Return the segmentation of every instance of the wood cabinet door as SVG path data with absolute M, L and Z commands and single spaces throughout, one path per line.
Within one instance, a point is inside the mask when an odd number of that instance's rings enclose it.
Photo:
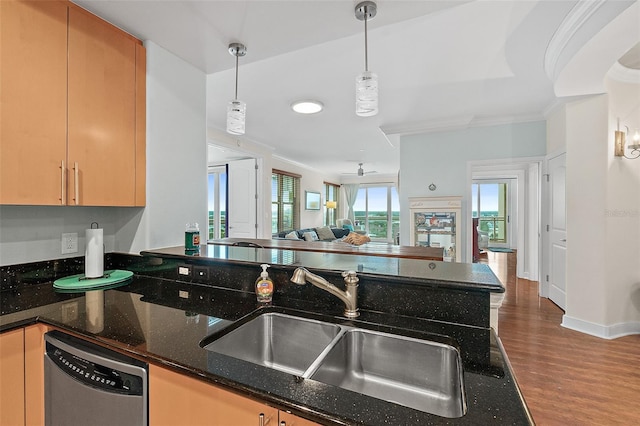
M 264 414 L 264 426 L 278 426 L 278 410 L 253 400 L 241 396 L 196 379 L 150 364 L 149 383 L 149 419 L 150 425 L 217 425 L 223 426 L 232 425 L 260 425 L 260 414 Z
M 79 8 L 69 7 L 69 18 L 68 131 L 69 204 L 101 206 L 135 206 L 136 170 L 136 50 L 137 40 L 106 22 Z
M 55 1 L 39 2 L 14 1 L 0 1 L 0 112 L 0 203 L 23 205 L 64 205 L 66 145 L 67 99 L 67 4 Z
M 242 425 L 277 426 L 279 414 L 277 409 L 273 408 L 261 403 L 225 390 L 217 389 L 217 399 L 215 407 L 216 415 L 214 424 L 222 426 L 229 425 Z M 259 419 L 262 415 L 263 420 Z
M 44 335 L 50 328 L 42 324 L 35 324 L 25 328 L 24 347 L 24 372 L 25 390 L 24 395 L 25 401 L 26 425 L 44 425 L 44 358 L 45 348 Z
M 319 424 L 284 411 L 279 411 L 279 426 L 319 426 Z
M 21 328 L 0 334 L 0 425 L 18 425 L 25 424 L 24 385 L 24 329 Z

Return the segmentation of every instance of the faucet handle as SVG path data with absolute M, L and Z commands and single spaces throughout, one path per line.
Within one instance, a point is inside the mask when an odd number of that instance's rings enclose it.
M 350 270 L 348 271 L 344 271 L 340 274 L 344 277 L 344 281 L 348 284 L 357 284 L 359 280 L 355 271 Z

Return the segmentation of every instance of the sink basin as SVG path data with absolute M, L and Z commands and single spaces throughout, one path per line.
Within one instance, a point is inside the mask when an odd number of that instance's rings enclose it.
M 204 347 L 205 349 L 278 370 L 300 376 L 304 373 L 341 331 L 341 326 L 333 324 L 279 313 L 265 313 L 255 318 Z
M 311 379 L 441 416 L 452 418 L 464 416 L 466 408 L 463 386 L 463 371 L 458 350 L 449 345 L 360 329 L 352 329 L 345 332 L 321 361 L 317 369 L 310 375 Z
M 466 411 L 463 380 L 463 369 L 459 351 L 449 344 L 369 330 L 348 325 L 342 325 L 276 312 L 261 314 L 221 336 L 211 335 L 200 343 L 205 349 L 249 362 L 391 402 L 425 412 L 449 418 L 462 417 Z

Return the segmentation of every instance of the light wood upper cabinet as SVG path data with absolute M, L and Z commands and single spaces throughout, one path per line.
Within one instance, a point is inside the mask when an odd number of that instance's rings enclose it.
M 136 204 L 136 104 L 136 57 L 138 52 L 136 40 L 120 30 L 79 8 L 69 8 L 68 111 L 69 115 L 68 138 L 69 186 L 73 203 L 84 205 L 130 206 Z
M 48 2 L 0 1 L 0 129 L 0 203 L 6 204 L 62 205 L 66 174 L 64 164 L 66 159 L 67 103 L 67 3 L 53 1 Z
M 116 206 L 145 206 L 146 84 L 146 52 L 140 41 L 75 5 L 65 2 L 1 1 L 2 25 L 2 88 L 0 156 L 0 204 Z

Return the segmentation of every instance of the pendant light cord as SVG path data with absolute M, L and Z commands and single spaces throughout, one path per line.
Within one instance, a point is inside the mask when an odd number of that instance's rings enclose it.
M 237 52 L 236 51 L 235 58 L 236 56 L 236 61 L 235 80 L 235 96 L 236 97 L 233 99 L 237 101 L 238 97 L 237 95 L 238 91 L 238 66 L 239 60 Z
M 368 8 L 369 7 L 365 7 L 364 16 L 365 37 L 365 71 L 368 72 L 368 45 L 367 28 Z

